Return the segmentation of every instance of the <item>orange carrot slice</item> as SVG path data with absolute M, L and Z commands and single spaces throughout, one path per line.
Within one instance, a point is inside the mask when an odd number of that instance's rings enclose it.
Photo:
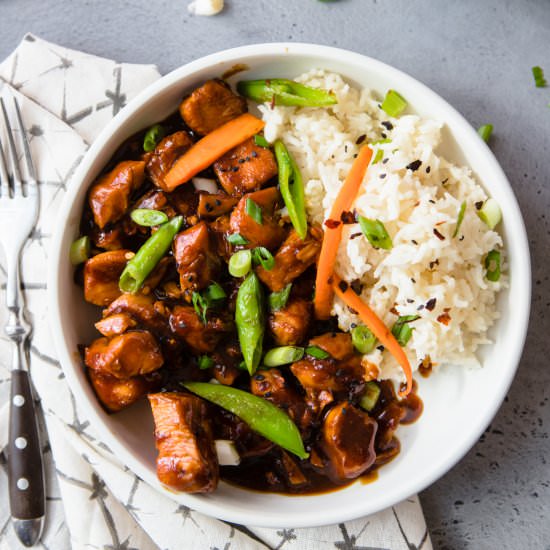
M 355 311 L 366 325 L 378 339 L 381 343 L 394 357 L 401 367 L 406 377 L 406 389 L 403 391 L 399 390 L 399 395 L 403 397 L 407 396 L 412 389 L 412 370 L 406 354 L 393 335 L 390 330 L 367 304 L 335 273 L 331 276 L 333 280 L 332 287 L 337 296 L 342 299 L 347 306 Z
M 342 213 L 350 209 L 356 197 L 372 156 L 372 150 L 367 146 L 363 146 L 360 151 L 343 185 L 338 194 L 331 210 L 329 219 L 325 221 L 324 236 L 317 266 L 314 305 L 315 316 L 319 319 L 329 319 L 331 310 L 333 295 L 331 279 L 341 237 L 343 226 L 341 219 Z
M 194 176 L 209 166 L 221 156 L 247 139 L 258 133 L 266 123 L 249 113 L 245 113 L 231 120 L 208 134 L 196 143 L 180 157 L 176 161 L 164 178 L 164 186 L 166 191 L 171 191 L 180 185 L 188 181 Z

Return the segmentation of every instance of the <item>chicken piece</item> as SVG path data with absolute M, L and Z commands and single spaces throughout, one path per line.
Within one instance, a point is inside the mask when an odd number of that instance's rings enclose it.
M 106 230 L 105 229 L 101 230 L 97 227 L 93 227 L 90 233 L 90 236 L 96 248 L 100 248 L 106 250 L 115 250 L 124 248 L 124 237 L 125 237 L 123 229 L 118 223 L 116 226 Z
M 213 240 L 216 253 L 227 262 L 233 253 L 233 247 L 227 240 L 227 235 L 231 233 L 230 224 L 230 219 L 228 215 L 223 215 L 208 224 Z
M 160 481 L 171 489 L 192 493 L 209 493 L 216 489 L 219 479 L 219 467 L 206 403 L 196 396 L 172 392 L 151 394 L 148 396 L 154 417 L 156 446 L 159 453 L 157 459 L 157 475 Z
M 233 233 L 238 233 L 249 241 L 249 247 L 263 246 L 272 250 L 277 248 L 283 240 L 285 235 L 285 230 L 278 222 L 275 216 L 275 210 L 280 197 L 278 190 L 274 187 L 271 187 L 245 195 L 239 202 L 233 211 L 230 218 L 230 228 Z M 261 223 L 258 223 L 252 216 L 247 213 L 247 202 L 249 200 L 256 204 L 261 212 Z
M 211 241 L 207 223 L 203 221 L 177 234 L 173 243 L 173 251 L 180 277 L 180 286 L 189 302 L 192 292 L 202 289 L 215 279 L 221 266 L 220 260 L 213 247 Z
M 189 226 L 197 223 L 198 219 L 197 213 L 198 199 L 198 194 L 192 184 L 180 186 L 166 195 L 170 203 L 177 212 L 184 217 L 185 225 Z
M 170 326 L 173 332 L 185 341 L 193 351 L 199 354 L 214 351 L 220 340 L 233 329 L 233 323 L 229 316 L 221 312 L 215 314 L 209 313 L 206 324 L 203 323 L 192 306 L 175 306 L 170 317 Z
M 164 178 L 171 168 L 175 161 L 194 144 L 188 133 L 184 131 L 179 131 L 162 139 L 157 145 L 149 159 L 146 166 L 147 173 L 155 185 L 163 190 L 167 190 L 164 184 Z
M 238 197 L 251 192 L 258 190 L 278 173 L 278 167 L 273 152 L 269 149 L 256 145 L 252 137 L 225 154 L 214 163 L 213 167 L 221 185 L 228 194 Z
M 88 199 L 95 223 L 102 229 L 109 223 L 116 222 L 124 216 L 128 208 L 130 196 L 133 192 L 141 186 L 144 180 L 144 175 L 145 163 L 142 161 L 125 161 L 120 163 L 110 172 L 102 176 L 94 183 L 89 192 Z
M 334 392 L 351 392 L 355 393 L 361 391 L 364 386 L 363 373 L 363 369 L 360 356 L 354 356 L 345 361 L 336 361 L 332 359 L 317 359 L 308 357 L 292 364 L 291 369 L 292 372 L 306 390 L 330 390 Z
M 333 358 L 337 360 L 344 360 L 354 355 L 354 349 L 351 336 L 349 333 L 337 332 L 329 332 L 313 338 L 309 341 L 309 345 L 318 347 L 324 350 Z
M 156 371 L 163 365 L 163 356 L 155 339 L 148 331 L 131 331 L 116 336 L 111 339 L 104 337 L 98 339 L 85 349 L 85 364 L 90 368 L 103 374 L 111 375 L 119 379 L 123 379 Z
M 83 273 L 84 285 L 84 294 L 85 300 L 93 304 L 101 306 L 106 306 L 120 296 L 119 282 L 120 276 L 133 252 L 122 249 L 120 250 L 107 251 L 96 255 L 86 261 L 84 267 Z
M 268 319 L 268 324 L 271 332 L 277 345 L 296 345 L 302 342 L 306 337 L 311 320 L 311 303 L 304 299 L 292 299 L 282 308 L 276 311 L 271 312 Z
M 289 485 L 293 488 L 298 488 L 305 485 L 309 482 L 296 462 L 286 451 L 281 451 L 281 468 L 286 479 Z
M 314 419 L 312 412 L 307 406 L 305 402 L 295 389 L 291 386 L 287 382 L 279 369 L 274 368 L 258 370 L 251 378 L 250 384 L 251 392 L 255 395 L 264 398 L 280 408 L 286 411 L 292 420 L 297 424 L 300 429 L 304 430 L 308 428 Z
M 329 461 L 326 471 L 330 478 L 336 483 L 355 478 L 365 472 L 374 462 L 376 458 L 376 453 L 374 449 L 374 442 L 378 423 L 365 412 L 346 402 L 334 406 L 326 415 L 322 430 L 321 447 Z
M 129 315 L 125 313 L 117 313 L 109 316 L 95 323 L 96 328 L 103 336 L 112 337 L 123 333 L 137 325 L 136 321 Z
M 105 375 L 92 369 L 88 369 L 88 374 L 95 392 L 100 402 L 111 412 L 116 412 L 132 404 L 145 395 L 151 390 L 151 384 L 145 380 L 143 376 L 137 376 L 125 379 L 119 379 L 109 375 Z
M 179 108 L 181 116 L 189 128 L 198 134 L 205 135 L 247 111 L 246 99 L 233 93 L 226 83 L 218 79 L 206 81 L 201 87 L 195 89 L 189 96 L 184 99 Z
M 288 284 L 300 275 L 310 266 L 316 262 L 321 248 L 323 233 L 318 227 L 311 227 L 305 239 L 301 239 L 293 228 L 288 236 L 274 256 L 275 264 L 271 270 L 267 270 L 260 266 L 257 270 L 258 277 L 273 291 L 280 291 Z
M 211 193 L 200 193 L 197 211 L 199 218 L 216 218 L 230 211 L 238 201 L 238 199 L 227 195 L 224 193 L 209 194 Z

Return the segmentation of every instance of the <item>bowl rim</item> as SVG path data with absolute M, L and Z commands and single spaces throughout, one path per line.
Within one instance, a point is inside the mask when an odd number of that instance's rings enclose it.
M 237 512 L 224 508 L 211 497 L 206 499 L 184 493 L 175 495 L 163 487 L 116 438 L 106 427 L 93 404 L 86 399 L 78 400 L 82 409 L 106 443 L 130 470 L 161 493 L 189 506 L 197 511 L 220 519 L 248 525 L 260 525 L 266 527 L 311 527 L 337 523 L 380 511 L 425 489 L 452 468 L 472 447 L 492 420 L 503 401 L 518 368 L 527 333 L 531 300 L 531 273 L 529 247 L 523 217 L 508 179 L 492 152 L 462 115 L 443 98 L 415 78 L 400 70 L 368 56 L 344 49 L 311 43 L 274 42 L 247 45 L 224 50 L 198 58 L 170 72 L 147 87 L 125 106 L 104 128 L 92 144 L 71 179 L 74 183 L 68 186 L 59 215 L 59 221 L 51 242 L 48 267 L 49 308 L 54 344 L 71 391 L 77 396 L 82 393 L 81 382 L 72 366 L 72 354 L 64 340 L 60 294 L 64 291 L 59 284 L 59 265 L 66 251 L 62 250 L 66 227 L 81 187 L 96 158 L 114 132 L 132 118 L 134 114 L 156 95 L 203 69 L 207 69 L 222 62 L 238 61 L 245 57 L 280 56 L 297 57 L 304 56 L 321 57 L 334 61 L 342 60 L 386 73 L 389 79 L 402 81 L 405 87 L 414 89 L 446 112 L 446 124 L 463 132 L 471 139 L 477 139 L 489 169 L 502 184 L 508 207 L 512 212 L 514 230 L 522 244 L 518 249 L 513 276 L 521 279 L 523 296 L 514 296 L 517 336 L 512 353 L 507 359 L 508 368 L 495 383 L 492 400 L 485 407 L 475 429 L 470 429 L 447 459 L 407 480 L 373 504 L 363 506 L 360 511 L 355 508 L 330 508 L 324 512 L 316 509 L 305 510 L 303 515 L 290 517 L 283 511 L 267 515 L 260 510 L 256 514 Z

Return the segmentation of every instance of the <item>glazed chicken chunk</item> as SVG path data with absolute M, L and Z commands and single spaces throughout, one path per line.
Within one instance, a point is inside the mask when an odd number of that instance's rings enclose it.
M 103 374 L 92 369 L 88 369 L 88 374 L 95 392 L 101 402 L 109 412 L 116 412 L 132 404 L 145 395 L 151 390 L 151 383 L 147 382 L 143 376 L 136 376 L 124 379 L 120 379 L 113 376 Z
M 157 465 L 157 474 L 160 481 L 174 490 L 192 493 L 209 493 L 216 489 L 219 478 L 219 467 L 206 405 L 200 398 L 191 395 L 169 392 L 148 395 L 154 417 L 156 445 L 158 450 Z
M 302 342 L 306 337 L 311 320 L 311 303 L 304 299 L 297 298 L 289 301 L 284 307 L 278 310 L 271 312 L 268 319 L 269 328 L 277 345 L 296 345 Z
M 119 279 L 128 261 L 132 254 L 130 250 L 118 249 L 120 250 L 107 251 L 96 255 L 86 261 L 83 274 L 84 280 L 84 296 L 87 301 L 96 305 L 105 306 L 112 302 L 122 294 L 119 288 Z

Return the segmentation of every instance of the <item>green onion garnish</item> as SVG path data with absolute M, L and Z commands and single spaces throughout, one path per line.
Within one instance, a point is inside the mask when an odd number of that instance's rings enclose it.
M 217 305 L 225 299 L 227 295 L 225 291 L 222 286 L 215 282 L 214 282 L 205 289 L 202 295 L 207 301 L 208 305 L 212 307 Z
M 261 225 L 263 221 L 262 210 L 260 206 L 251 199 L 247 197 L 245 208 L 247 216 L 248 215 L 257 223 Z
M 400 115 L 404 110 L 407 106 L 407 102 L 399 93 L 394 90 L 389 89 L 381 105 L 382 110 L 384 110 L 388 115 L 392 117 L 396 117 Z
M 263 247 L 256 247 L 252 252 L 252 260 L 256 265 L 260 264 L 264 269 L 270 271 L 275 265 L 275 260 L 273 256 L 267 248 Z
M 243 277 L 248 274 L 251 268 L 252 264 L 252 252 L 249 250 L 241 250 L 232 255 L 229 260 L 228 267 L 229 273 L 234 277 L 238 278 Z
M 280 346 L 267 351 L 263 359 L 263 364 L 268 367 L 275 367 L 292 363 L 300 360 L 304 354 L 304 348 L 295 346 Z
M 309 346 L 305 348 L 305 353 L 315 358 L 320 359 L 326 359 L 330 357 L 330 356 L 331 355 L 321 348 L 317 346 Z
M 207 322 L 206 314 L 209 307 L 208 301 L 198 292 L 193 292 L 192 297 L 192 303 L 195 311 L 201 320 L 203 324 L 206 324 Z
M 269 307 L 271 311 L 276 311 L 283 308 L 288 301 L 292 287 L 292 283 L 288 283 L 281 291 L 273 292 L 268 296 L 268 301 Z
M 238 233 L 234 233 L 227 236 L 227 241 L 231 244 L 235 246 L 240 245 L 244 245 L 248 244 L 249 241 L 243 237 L 243 236 Z
M 455 229 L 453 233 L 452 238 L 454 238 L 457 236 L 464 218 L 466 207 L 466 201 L 463 201 L 459 209 Z
M 478 215 L 480 218 L 491 230 L 495 228 L 502 218 L 502 214 L 499 206 L 495 199 L 490 198 L 486 200 L 482 207 L 478 212 Z
M 156 210 L 143 208 L 145 209 L 136 209 L 131 212 L 130 216 L 133 221 L 140 226 L 151 227 L 155 226 L 160 225 L 168 221 L 168 216 L 164 212 Z
M 544 76 L 544 74 L 543 69 L 539 66 L 536 66 L 532 67 L 532 72 L 535 82 L 536 87 L 545 87 L 547 86 L 547 82 Z
M 359 402 L 359 406 L 363 409 L 369 412 L 373 410 L 379 398 L 381 391 L 380 386 L 374 381 L 370 381 L 366 383 L 364 395 L 361 398 Z
M 358 222 L 363 233 L 373 247 L 388 250 L 393 247 L 393 243 L 382 222 L 378 220 L 369 219 L 362 216 L 358 216 Z
M 385 152 L 381 149 L 377 149 L 376 153 L 372 161 L 373 166 L 375 164 L 376 164 L 382 160 L 384 153 Z
M 143 144 L 143 148 L 145 152 L 149 152 L 153 151 L 158 143 L 162 140 L 165 135 L 165 130 L 160 124 L 156 124 L 149 128 L 145 134 Z
M 487 255 L 485 259 L 486 277 L 490 282 L 496 282 L 500 279 L 501 269 L 500 265 L 501 261 L 501 255 L 499 251 L 495 250 L 491 250 Z
M 204 370 L 210 368 L 215 365 L 214 364 L 214 360 L 206 355 L 203 355 L 198 358 L 198 365 L 199 369 Z
M 478 133 L 482 139 L 486 142 L 488 142 L 492 134 L 493 130 L 493 125 L 491 124 L 484 124 L 486 125 L 482 125 L 478 130 Z
M 408 315 L 406 316 L 400 316 L 394 324 L 391 332 L 398 342 L 401 347 L 406 346 L 412 336 L 413 328 L 408 324 L 420 318 L 418 315 Z
M 91 242 L 89 236 L 83 236 L 76 240 L 72 243 L 70 248 L 69 255 L 70 260 L 73 265 L 77 265 L 82 263 L 89 259 L 91 250 Z
M 376 338 L 372 332 L 365 326 L 361 325 L 354 327 L 351 331 L 352 342 L 357 351 L 363 354 L 370 353 L 373 349 L 376 342 Z
M 256 134 L 253 139 L 254 139 L 254 143 L 258 146 L 266 148 L 270 148 L 270 143 L 267 141 L 265 137 L 259 134 Z

